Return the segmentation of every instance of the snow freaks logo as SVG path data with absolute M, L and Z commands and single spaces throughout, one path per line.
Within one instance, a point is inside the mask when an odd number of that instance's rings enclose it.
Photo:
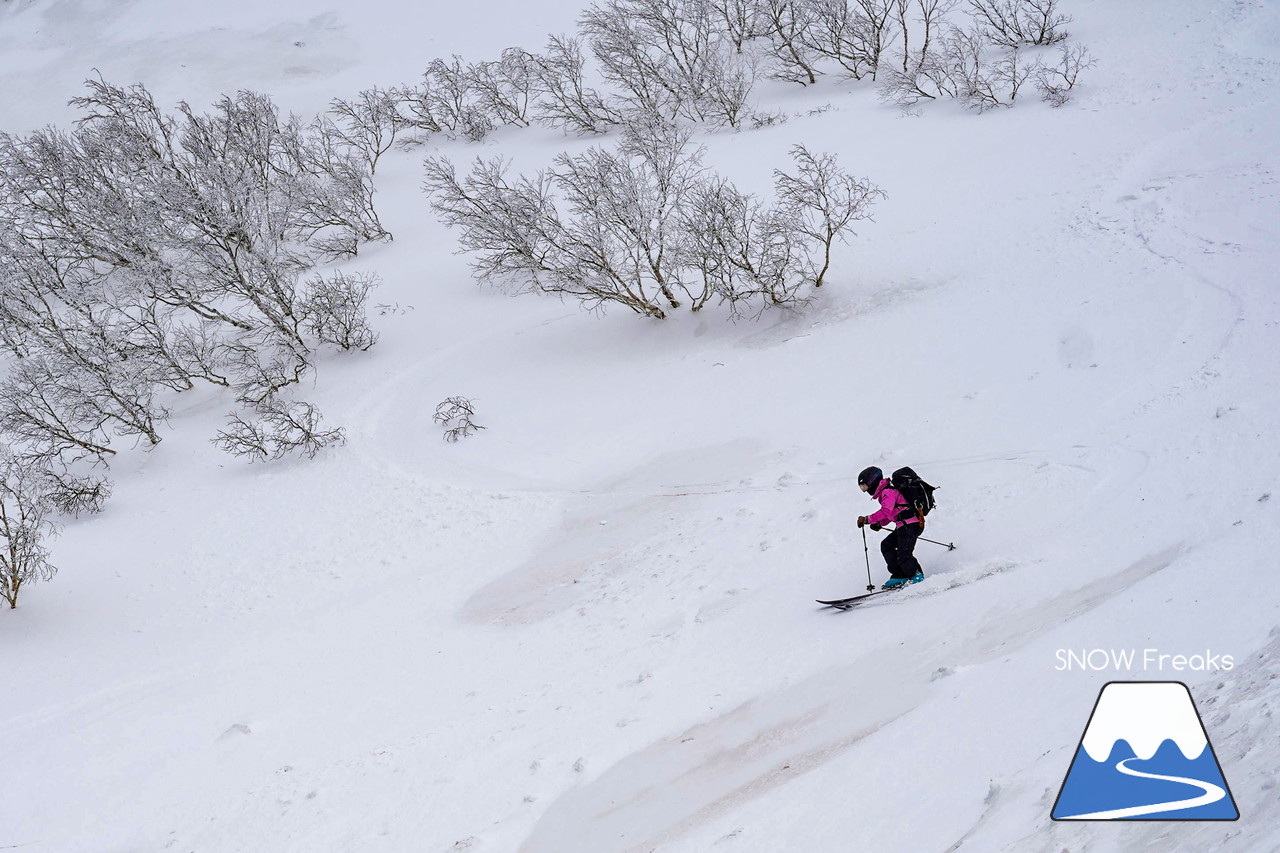
M 1182 682 L 1110 682 L 1102 688 L 1052 812 L 1053 820 L 1237 820 L 1239 814 L 1188 688 Z

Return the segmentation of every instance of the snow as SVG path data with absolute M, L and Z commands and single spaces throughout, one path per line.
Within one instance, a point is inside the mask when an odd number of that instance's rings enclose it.
M 717 310 L 658 322 L 479 289 L 419 190 L 423 149 L 387 155 L 379 170 L 379 209 L 396 242 L 363 252 L 356 266 L 382 275 L 380 343 L 367 353 L 326 358 L 306 395 L 350 440 L 315 459 L 246 466 L 208 444 L 233 401 L 209 390 L 179 397 L 163 444 L 112 463 L 115 494 L 103 515 L 70 522 L 52 550 L 61 573 L 0 615 L 0 847 L 34 851 L 496 851 L 592 853 L 726 851 L 1273 851 L 1280 848 L 1280 807 L 1274 794 L 1280 599 L 1275 593 L 1277 376 L 1280 10 L 1260 0 L 1070 0 L 1073 35 L 1099 58 L 1073 102 L 1057 111 L 1035 102 L 978 117 L 941 103 L 907 116 L 844 84 L 763 87 L 766 102 L 795 116 L 768 130 L 706 135 L 709 164 L 761 193 L 793 144 L 831 153 L 889 193 L 841 254 L 823 296 L 807 311 L 733 323 Z M 413 81 L 434 55 L 482 58 L 574 28 L 578 2 L 329 5 L 315 0 L 199 5 L 142 0 L 20 0 L 0 5 L 0 128 L 15 133 L 75 117 L 65 103 L 96 68 L 111 82 L 143 81 L 163 103 L 209 104 L 220 92 L 255 88 L 302 114 L 368 86 Z M 1233 824 L 1054 825 L 1048 815 L 1102 684 L 1119 679 L 1186 681 L 1243 817 Z M 927 534 L 958 547 L 918 546 L 927 582 L 848 613 L 820 610 L 812 599 L 857 594 L 867 583 L 855 517 L 872 507 L 853 482 L 865 465 L 910 466 L 941 487 Z M 1230 671 L 1059 671 L 1055 651 L 1095 648 L 1232 654 Z M 458 162 L 501 153 L 529 170 L 591 143 L 532 128 L 438 149 Z M 440 399 L 469 396 L 485 431 L 447 445 L 429 418 Z M 872 535 L 873 580 L 885 578 Z

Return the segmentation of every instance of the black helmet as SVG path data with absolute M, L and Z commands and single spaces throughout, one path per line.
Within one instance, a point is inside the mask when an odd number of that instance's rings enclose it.
M 858 481 L 859 486 L 866 485 L 868 492 L 874 492 L 883 478 L 883 473 L 880 468 L 874 466 L 864 469 L 858 476 Z

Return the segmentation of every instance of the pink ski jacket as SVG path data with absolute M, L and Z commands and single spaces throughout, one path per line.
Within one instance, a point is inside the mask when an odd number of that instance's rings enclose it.
M 919 518 L 914 514 L 907 519 L 899 520 L 898 514 L 908 508 L 909 504 L 899 491 L 889 485 L 889 479 L 882 478 L 873 496 L 881 504 L 881 509 L 867 518 L 869 524 L 875 524 L 884 525 L 892 521 L 899 525 L 904 524 L 919 523 Z

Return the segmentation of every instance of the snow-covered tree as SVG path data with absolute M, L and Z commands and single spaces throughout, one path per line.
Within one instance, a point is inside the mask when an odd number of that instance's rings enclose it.
M 474 253 L 473 269 L 479 280 L 519 290 L 569 295 L 593 310 L 615 302 L 641 315 L 660 319 L 683 305 L 696 312 L 713 300 L 727 302 L 735 312 L 798 302 L 827 279 L 834 240 L 841 239 L 855 220 L 865 219 L 880 190 L 841 171 L 831 156 L 816 157 L 802 147 L 794 148 L 795 173 L 775 172 L 777 202 L 770 208 L 703 168 L 703 149 L 690 145 L 691 131 L 657 121 L 630 127 L 616 151 L 596 147 L 578 155 L 560 155 L 551 168 L 530 177 L 507 178 L 507 164 L 500 160 L 477 160 L 470 174 L 460 178 L 452 164 L 444 159 L 428 160 L 425 187 L 444 223 L 459 230 L 462 250 Z
M 669 120 L 678 119 L 736 126 L 745 117 L 747 100 L 755 82 L 756 64 L 751 58 L 742 54 L 722 25 L 725 20 L 707 0 L 600 0 L 583 14 L 580 24 L 601 66 L 604 78 L 620 92 L 619 100 L 625 112 Z
M 403 122 L 397 110 L 397 98 L 393 92 L 374 87 L 363 91 L 353 100 L 335 99 L 330 103 L 330 114 L 334 116 L 332 129 L 325 128 L 327 133 L 337 138 L 350 149 L 361 152 L 368 165 L 369 174 L 374 173 L 380 159 L 394 144 Z
M 551 35 L 543 53 L 532 55 L 537 83 L 537 95 L 533 108 L 533 116 L 540 123 L 580 134 L 601 134 L 622 123 L 622 118 L 617 108 L 607 100 L 605 96 L 585 82 L 586 61 L 580 39 L 563 35 Z
M 448 60 L 437 58 L 429 63 L 417 86 L 401 88 L 395 93 L 401 104 L 401 111 L 410 126 L 429 133 L 441 133 L 474 141 L 482 140 L 495 126 L 494 117 L 486 107 L 481 81 L 482 75 L 478 67 L 455 54 Z
M 812 3 L 807 0 L 758 0 L 762 27 L 768 39 L 773 60 L 773 75 L 779 78 L 807 85 L 816 83 L 821 56 L 812 45 L 821 39 L 817 31 L 819 23 Z
M 803 33 L 807 46 L 819 55 L 831 59 L 841 67 L 843 75 L 856 81 L 866 77 L 875 80 L 891 48 L 897 19 L 894 14 L 897 7 L 896 0 L 808 0 L 808 18 L 813 22 Z
M 531 122 L 531 110 L 538 92 L 539 66 L 535 56 L 520 48 L 507 48 L 497 61 L 480 63 L 473 67 L 474 75 L 473 86 L 479 106 L 499 125 L 528 126 Z
M 1064 28 L 1071 21 L 1070 17 L 1060 12 L 1058 8 L 1058 0 L 967 0 L 970 12 L 988 41 L 996 45 L 1012 48 L 1033 45 L 1052 45 L 1068 39 L 1069 35 Z
M 348 104 L 346 124 L 282 117 L 267 97 L 247 92 L 222 98 L 208 114 L 180 103 L 176 115 L 164 115 L 143 86 L 123 88 L 93 79 L 86 95 L 73 101 L 85 114 L 70 133 L 50 128 L 26 136 L 0 135 L 0 344 L 14 361 L 0 388 L 0 425 L 47 456 L 109 455 L 112 436 L 137 436 L 153 445 L 168 414 L 161 393 L 188 389 L 201 380 L 234 388 L 244 400 L 263 400 L 307 374 L 315 338 L 362 347 L 373 342 L 358 301 L 369 289 L 306 274 L 317 265 L 371 240 L 390 239 L 373 208 L 372 167 L 388 143 L 373 119 L 383 95 L 371 91 L 361 107 Z
M 105 481 L 57 471 L 46 460 L 19 452 L 9 445 L 0 445 L 0 586 L 0 595 L 12 609 L 16 608 L 21 590 L 29 584 L 50 579 L 57 573 L 44 542 L 59 533 L 59 526 L 53 518 L 54 513 L 97 512 L 109 491 Z
M 817 157 L 801 144 L 790 149 L 795 165 L 794 173 L 774 170 L 775 188 L 780 208 L 789 226 L 805 244 L 806 263 L 800 265 L 815 289 L 823 286 L 831 264 L 831 252 L 835 241 L 845 239 L 853 222 L 869 219 L 869 208 L 874 201 L 884 196 L 884 192 L 866 180 L 854 178 L 840 168 L 834 155 L 826 154 Z

